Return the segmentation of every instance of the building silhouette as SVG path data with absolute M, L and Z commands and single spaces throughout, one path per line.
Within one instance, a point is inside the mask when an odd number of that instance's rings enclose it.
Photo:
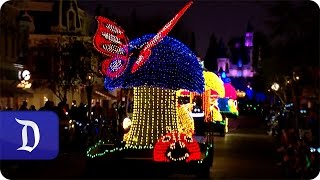
M 4 4 L 1 11 L 1 32 L 0 36 L 1 46 L 0 55 L 2 76 L 0 80 L 1 86 L 0 97 L 0 107 L 10 107 L 16 109 L 21 105 L 23 101 L 28 101 L 29 105 L 35 105 L 37 110 L 44 105 L 47 100 L 50 100 L 57 104 L 61 101 L 50 88 L 49 90 L 44 83 L 55 76 L 61 76 L 59 68 L 67 61 L 58 57 L 55 51 L 63 44 L 68 43 L 70 39 L 74 39 L 91 44 L 92 38 L 92 33 L 90 33 L 90 28 L 95 20 L 93 16 L 88 15 L 84 10 L 80 9 L 76 0 L 35 1 L 29 0 L 22 1 L 18 0 L 13 0 Z M 110 100 L 116 98 L 117 92 L 110 93 L 104 92 L 103 81 L 103 77 L 96 77 L 94 80 L 93 101 Z M 86 102 L 85 84 L 78 83 L 67 94 L 67 103 L 71 104 L 72 100 L 79 102 Z M 21 73 L 26 70 L 31 73 L 31 77 L 28 83 L 32 84 L 31 87 L 21 86 Z M 94 70 L 98 70 L 98 59 L 92 58 L 90 61 L 90 65 Z

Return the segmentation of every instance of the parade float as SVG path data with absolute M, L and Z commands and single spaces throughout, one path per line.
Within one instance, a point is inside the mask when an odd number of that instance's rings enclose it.
M 186 45 L 175 39 L 167 36 L 170 31 L 178 20 L 191 5 L 190 1 L 180 12 L 155 35 L 145 35 L 129 42 L 123 31 L 118 25 L 106 18 L 97 16 L 98 26 L 93 42 L 96 49 L 108 57 L 102 62 L 101 71 L 105 76 L 105 89 L 110 90 L 118 88 L 133 88 L 134 92 L 133 109 L 133 114 L 132 119 L 126 119 L 126 123 L 130 124 L 130 129 L 126 135 L 122 144 L 111 147 L 105 147 L 106 142 L 102 140 L 98 141 L 95 145 L 88 148 L 87 157 L 92 160 L 105 160 L 109 157 L 121 157 L 121 159 L 140 160 L 151 162 L 167 169 L 169 164 L 174 169 L 178 167 L 178 164 L 192 166 L 191 170 L 196 170 L 198 174 L 208 174 L 213 158 L 213 140 L 209 137 L 193 137 L 194 127 L 192 122 L 192 118 L 188 113 L 188 107 L 182 105 L 178 107 L 178 99 L 177 92 L 181 89 L 200 94 L 204 91 L 204 79 L 201 67 L 195 55 Z
M 221 98 L 225 97 L 225 90 L 223 81 L 215 74 L 216 73 L 204 71 L 203 73 L 205 81 L 205 90 L 203 94 L 202 93 L 203 104 L 204 116 L 204 120 L 206 123 L 207 131 L 214 132 L 219 132 L 220 135 L 223 136 L 225 135 L 225 123 L 220 111 L 218 103 L 218 99 Z
M 223 117 L 225 124 L 225 130 L 226 134 L 229 130 L 228 129 L 228 122 L 230 118 L 233 119 L 237 117 L 239 115 L 237 103 L 237 92 L 230 82 L 225 82 L 224 85 L 225 93 L 225 97 L 223 98 L 219 98 L 218 101 L 220 111 L 223 116 Z

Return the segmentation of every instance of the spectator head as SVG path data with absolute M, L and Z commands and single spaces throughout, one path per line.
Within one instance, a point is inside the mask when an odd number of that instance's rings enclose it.
M 31 105 L 30 108 L 30 110 L 36 110 L 34 105 Z
M 28 106 L 27 101 L 23 101 L 22 106 L 27 106 L 27 104 Z

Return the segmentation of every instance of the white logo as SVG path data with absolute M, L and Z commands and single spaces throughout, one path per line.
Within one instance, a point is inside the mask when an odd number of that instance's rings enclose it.
M 38 127 L 36 123 L 32 121 L 28 120 L 20 120 L 16 118 L 14 119 L 20 124 L 25 126 L 22 129 L 22 146 L 16 150 L 24 150 L 30 152 L 34 150 L 39 143 L 40 139 L 40 132 Z M 28 146 L 27 147 L 28 139 L 27 128 L 29 125 L 32 129 L 34 134 L 34 145 L 32 147 Z

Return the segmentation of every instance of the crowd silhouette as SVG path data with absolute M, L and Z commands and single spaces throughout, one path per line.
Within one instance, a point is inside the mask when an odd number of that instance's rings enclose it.
M 25 101 L 23 101 L 18 111 L 52 111 L 56 113 L 59 118 L 60 134 L 60 153 L 67 153 L 73 151 L 85 151 L 87 147 L 93 144 L 99 140 L 102 140 L 116 143 L 122 140 L 124 131 L 122 127 L 122 122 L 125 117 L 127 117 L 127 113 L 126 109 L 125 102 L 117 102 L 113 103 L 111 108 L 106 108 L 101 106 L 100 102 L 96 102 L 90 109 L 88 105 L 82 102 L 78 104 L 75 100 L 72 102 L 71 106 L 63 101 L 55 105 L 53 101 L 49 100 L 45 102 L 44 106 L 37 110 L 33 104 L 28 109 L 28 103 Z M 7 111 L 13 110 L 12 108 L 3 109 Z

